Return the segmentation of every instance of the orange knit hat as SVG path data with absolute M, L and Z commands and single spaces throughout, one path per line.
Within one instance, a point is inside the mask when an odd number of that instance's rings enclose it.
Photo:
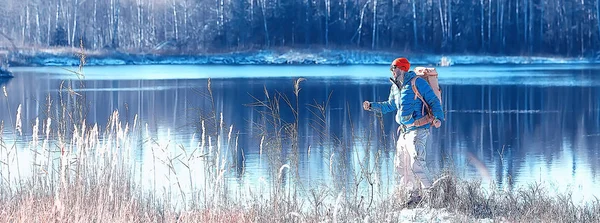
M 410 62 L 405 58 L 401 57 L 396 59 L 392 62 L 391 66 L 394 66 L 406 72 L 410 69 Z

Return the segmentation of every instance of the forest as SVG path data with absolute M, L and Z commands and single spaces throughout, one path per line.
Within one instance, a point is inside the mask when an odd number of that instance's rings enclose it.
M 595 57 L 600 45 L 600 0 L 373 0 L 18 0 L 0 0 L 0 47 L 8 48 L 6 39 L 10 39 L 20 47 L 44 47 L 65 46 L 78 47 L 81 39 L 87 48 L 118 50 L 129 52 L 169 52 L 187 54 L 214 52 L 231 52 L 262 49 L 343 49 L 381 51 L 395 51 L 438 54 L 531 55 L 544 55 L 578 57 Z

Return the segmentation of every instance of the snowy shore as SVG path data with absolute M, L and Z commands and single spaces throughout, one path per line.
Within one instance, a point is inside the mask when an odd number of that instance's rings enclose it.
M 4 68 L 2 67 L 0 67 L 0 78 L 8 78 L 13 77 L 12 73 Z
M 86 66 L 122 65 L 181 64 L 190 65 L 206 65 L 210 64 L 227 65 L 268 65 L 297 64 L 350 65 L 360 64 L 364 65 L 387 64 L 394 59 L 401 56 L 409 58 L 413 64 L 445 66 L 457 65 L 490 64 L 587 64 L 600 62 L 596 59 L 584 58 L 531 57 L 523 56 L 499 56 L 477 55 L 418 55 L 402 53 L 367 51 L 337 50 L 278 50 L 274 51 L 263 50 L 259 51 L 225 53 L 217 54 L 193 55 L 136 54 L 115 52 L 86 52 Z M 41 51 L 39 52 L 20 54 L 18 61 L 13 61 L 12 66 L 78 66 L 80 61 L 76 51 Z

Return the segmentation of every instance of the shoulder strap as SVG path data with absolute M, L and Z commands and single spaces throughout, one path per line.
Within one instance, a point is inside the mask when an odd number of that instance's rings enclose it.
M 432 110 L 430 108 L 429 106 L 420 93 L 416 85 L 416 81 L 419 77 L 420 76 L 416 76 L 411 79 L 411 84 L 413 91 L 415 94 L 415 99 L 419 98 L 422 102 L 424 106 L 428 112 Z

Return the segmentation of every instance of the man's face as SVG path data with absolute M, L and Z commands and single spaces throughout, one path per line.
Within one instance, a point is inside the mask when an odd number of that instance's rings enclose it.
M 393 77 L 394 80 L 399 81 L 403 81 L 404 77 L 404 71 L 400 69 L 395 66 L 391 66 L 390 69 L 392 73 Z

